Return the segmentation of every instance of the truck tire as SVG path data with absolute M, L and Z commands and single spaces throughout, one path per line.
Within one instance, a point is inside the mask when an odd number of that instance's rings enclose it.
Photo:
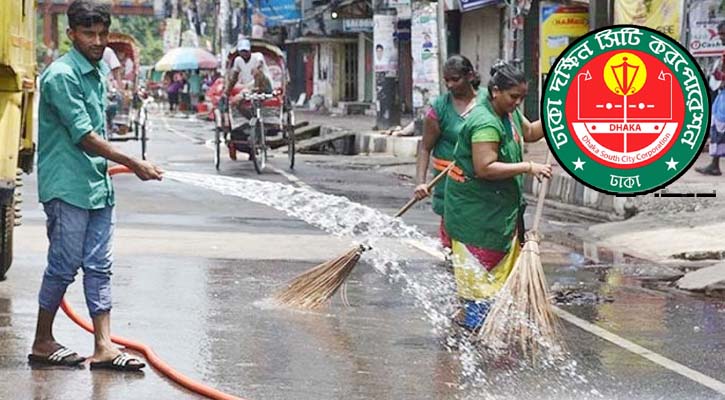
M 11 204 L 4 206 L 0 206 L 0 281 L 4 280 L 7 272 L 11 265 L 13 257 L 13 232 L 15 215 L 13 202 Z

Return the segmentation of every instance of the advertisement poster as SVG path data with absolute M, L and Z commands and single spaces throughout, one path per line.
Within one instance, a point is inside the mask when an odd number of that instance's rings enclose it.
M 404 20 L 411 19 L 412 15 L 411 2 L 410 0 L 388 0 L 388 6 L 396 9 L 397 13 L 397 19 Z
M 263 15 L 266 21 L 266 27 L 271 27 L 281 25 L 290 22 L 295 22 L 301 20 L 301 13 L 300 8 L 295 0 L 267 0 L 257 3 L 259 6 L 254 8 L 254 12 Z
M 719 56 L 725 53 L 725 45 L 721 42 L 717 33 L 717 25 L 723 20 L 725 16 L 719 13 L 720 0 L 701 0 L 690 5 L 689 16 L 689 36 L 687 40 L 687 48 L 692 55 L 697 57 L 710 56 Z
M 163 39 L 164 52 L 167 52 L 172 49 L 178 47 L 181 39 L 181 19 L 176 19 L 169 18 L 165 20 L 165 29 Z
M 645 26 L 659 31 L 678 41 L 681 41 L 681 35 L 683 4 L 683 0 L 615 0 L 614 7 L 614 24 L 631 24 Z
M 395 45 L 395 36 L 397 21 L 397 17 L 393 15 L 374 15 L 373 19 L 374 29 L 374 67 L 376 72 L 385 72 L 393 75 L 397 74 L 397 69 L 398 59 L 397 48 Z
M 416 7 L 413 11 L 411 29 L 411 45 L 413 61 L 413 108 L 421 108 L 439 94 L 438 43 L 436 12 L 436 3 L 422 3 L 416 3 Z
M 540 3 L 540 74 L 547 74 L 557 58 L 568 45 L 589 31 L 589 19 L 588 8 L 585 6 L 564 6 L 559 4 L 549 3 Z

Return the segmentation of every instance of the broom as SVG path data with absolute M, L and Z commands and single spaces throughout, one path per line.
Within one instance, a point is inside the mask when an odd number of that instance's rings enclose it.
M 345 282 L 347 278 L 357 263 L 363 252 L 370 248 L 364 246 L 356 246 L 335 259 L 323 263 L 304 272 L 292 280 L 287 287 L 275 296 L 277 301 L 281 304 L 292 307 L 303 309 L 316 309 L 322 307 L 342 286 L 341 295 L 344 304 L 348 305 Z M 442 180 L 455 165 L 451 163 L 427 184 L 428 192 Z M 396 218 L 401 216 L 419 201 L 414 196 L 395 214 Z
M 530 355 L 533 360 L 543 345 L 557 352 L 559 342 L 558 323 L 554 316 L 539 253 L 539 238 L 538 231 L 549 180 L 545 178 L 540 187 L 532 229 L 526 235 L 525 244 L 507 280 L 496 299 L 477 338 L 492 348 L 514 349 L 518 347 L 524 356 Z M 546 159 L 546 164 L 550 162 L 551 153 L 549 152 Z

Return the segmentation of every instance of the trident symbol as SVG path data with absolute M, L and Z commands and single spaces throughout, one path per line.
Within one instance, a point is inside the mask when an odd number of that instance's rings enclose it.
M 623 96 L 623 118 L 625 124 L 627 121 L 627 95 L 630 91 L 640 67 L 632 64 L 627 63 L 627 57 L 623 57 L 623 62 L 618 65 L 611 66 L 612 71 L 622 96 Z M 624 152 L 627 153 L 627 132 L 625 131 L 623 136 L 624 142 Z M 630 70 L 634 71 L 631 77 L 628 75 Z M 621 74 L 617 74 L 618 70 L 621 70 Z
M 627 63 L 627 57 L 623 57 L 623 63 L 618 65 L 611 67 L 618 84 L 619 88 L 624 96 L 629 92 L 639 70 L 639 66 Z M 634 70 L 630 80 L 628 71 L 632 69 Z M 618 69 L 621 70 L 621 74 L 616 73 Z

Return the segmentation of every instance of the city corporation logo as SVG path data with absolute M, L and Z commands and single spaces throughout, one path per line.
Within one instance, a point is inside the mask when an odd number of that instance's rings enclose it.
M 710 113 L 705 81 L 701 71 L 689 53 L 676 42 L 661 33 L 644 27 L 621 25 L 594 31 L 576 41 L 561 54 L 547 78 L 542 104 L 542 119 L 549 147 L 563 168 L 582 183 L 600 192 L 633 195 L 651 192 L 674 181 L 694 163 L 703 146 L 709 124 Z

